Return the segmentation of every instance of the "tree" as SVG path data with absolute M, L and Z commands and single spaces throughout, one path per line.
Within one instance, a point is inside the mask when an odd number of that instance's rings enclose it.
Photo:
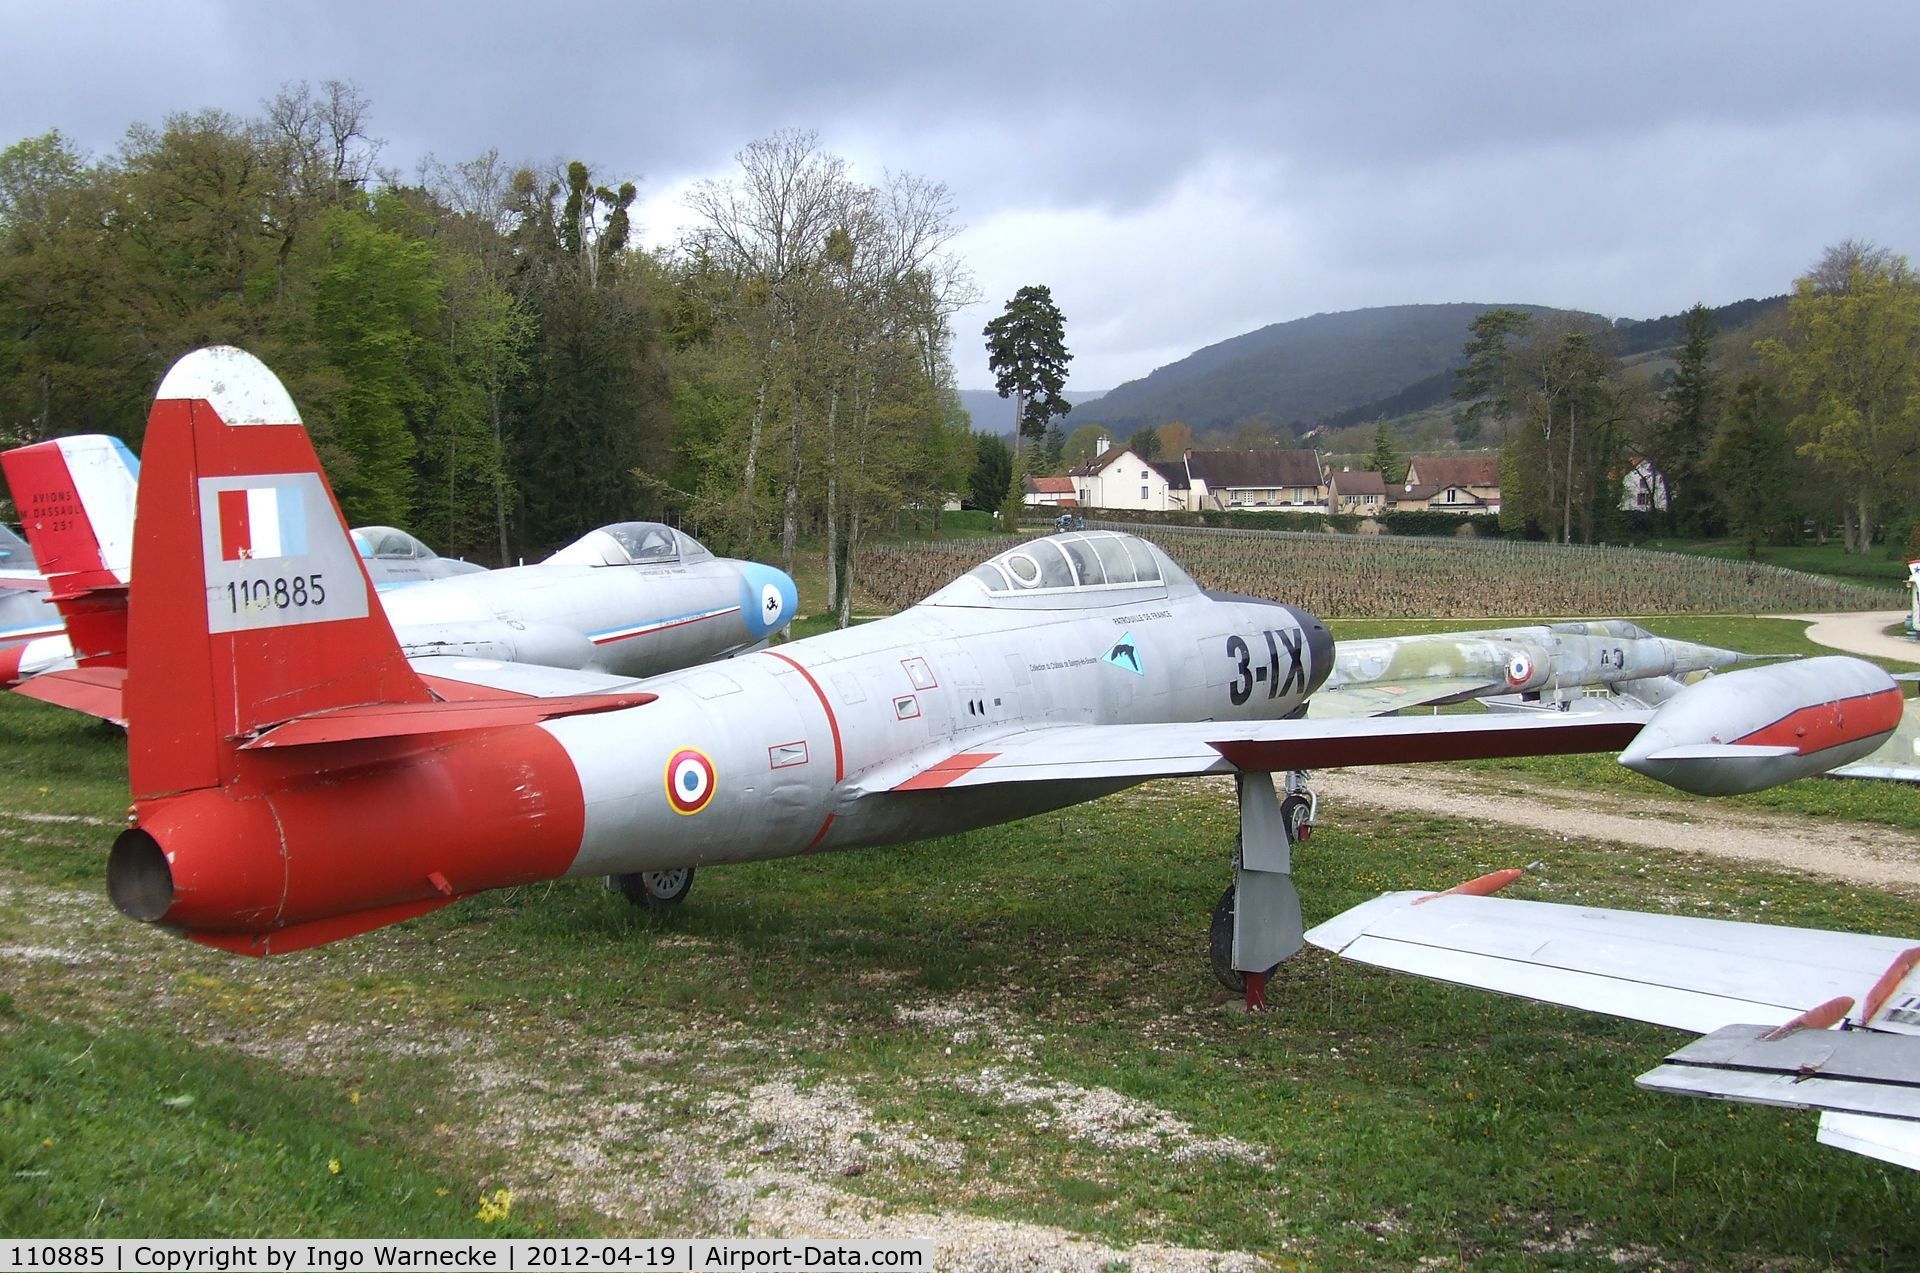
M 1489 417 L 1501 423 L 1503 443 L 1506 439 L 1506 426 L 1517 410 L 1517 377 L 1510 340 L 1527 332 L 1532 318 L 1526 311 L 1504 308 L 1486 310 L 1470 324 L 1470 337 L 1463 347 L 1465 363 L 1454 372 L 1457 381 L 1452 397 L 1466 404 L 1460 414 L 1462 438 L 1476 437 Z
M 1157 430 L 1152 427 L 1144 427 L 1131 434 L 1126 445 L 1135 455 L 1144 460 L 1156 459 L 1160 453 L 1160 438 Z
M 1182 421 L 1173 421 L 1158 427 L 1157 431 L 1160 445 L 1160 454 L 1170 457 L 1183 457 L 1185 452 L 1194 447 L 1194 436 L 1192 428 Z
M 1485 401 L 1507 403 L 1517 415 L 1504 450 L 1502 495 L 1503 521 L 1508 510 L 1536 532 L 1557 526 L 1561 540 L 1571 542 L 1576 520 L 1589 543 L 1612 495 L 1630 399 L 1618 382 L 1618 359 L 1605 350 L 1603 332 L 1577 320 L 1534 331 L 1526 342 L 1503 353 L 1497 364 L 1504 378 L 1487 384 Z
M 1758 557 L 1759 543 L 1791 535 L 1801 516 L 1794 498 L 1785 419 L 1776 390 L 1758 377 L 1747 377 L 1735 388 L 1707 457 L 1713 479 L 1718 483 L 1730 527 L 1743 541 L 1749 557 Z
M 1378 472 L 1389 487 L 1404 482 L 1406 470 L 1394 445 L 1392 435 L 1383 419 L 1376 422 L 1370 452 L 1363 466 L 1366 470 Z
M 1019 289 L 1001 315 L 990 321 L 982 331 L 986 337 L 990 368 L 996 373 L 996 388 L 1001 398 L 1014 397 L 1016 405 L 1016 440 L 1042 438 L 1050 419 L 1070 413 L 1071 407 L 1061 394 L 1072 356 L 1064 344 L 1064 319 L 1045 285 L 1030 285 Z
M 1042 443 L 1040 464 L 1046 473 L 1056 475 L 1060 473 L 1063 467 L 1063 457 L 1067 440 L 1065 432 L 1057 419 L 1049 423 Z
M 1663 395 L 1663 409 L 1650 433 L 1647 458 L 1668 492 L 1666 519 L 1670 534 L 1683 524 L 1693 533 L 1703 533 L 1713 514 L 1713 484 L 1706 478 L 1707 456 L 1714 442 L 1715 417 L 1718 407 L 1718 376 L 1711 363 L 1716 330 L 1710 309 L 1698 303 L 1683 316 L 1683 343 L 1674 377 Z
M 1874 525 L 1885 509 L 1904 506 L 1920 476 L 1920 285 L 1904 257 L 1850 241 L 1829 250 L 1818 267 L 1798 280 L 1789 302 L 1790 330 L 1785 340 L 1768 342 L 1767 350 L 1783 374 L 1787 395 L 1798 409 L 1790 427 L 1801 454 L 1814 460 L 1848 497 L 1841 511 L 1847 549 L 1870 553 Z
M 359 212 L 343 209 L 330 216 L 326 230 L 335 247 L 318 283 L 315 314 L 317 333 L 332 364 L 340 371 L 343 387 L 335 400 L 334 427 L 352 462 L 332 475 L 342 510 L 352 523 L 404 524 L 413 507 L 415 442 L 409 414 L 421 408 L 425 396 L 415 359 L 423 332 L 431 330 L 439 315 L 440 287 L 430 247 Z M 380 204 L 389 215 L 398 213 L 398 198 L 387 194 Z
M 975 461 L 968 478 L 969 499 L 975 509 L 992 511 L 1001 508 L 1012 479 L 1013 453 L 1006 443 L 995 434 L 980 433 L 975 435 Z
M 1086 424 L 1078 427 L 1067 436 L 1062 451 L 1061 462 L 1068 467 L 1076 467 L 1094 458 L 1100 441 L 1109 436 L 1105 426 L 1097 424 Z

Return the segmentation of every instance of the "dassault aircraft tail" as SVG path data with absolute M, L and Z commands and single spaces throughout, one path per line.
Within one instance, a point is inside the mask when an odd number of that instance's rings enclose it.
M 83 665 L 125 666 L 127 607 L 138 462 L 119 439 L 103 435 L 80 435 L 37 443 L 0 453 L 0 461 L 51 600 L 64 624 L 64 635 L 51 634 L 0 679 L 10 682 L 20 676 L 76 661 Z

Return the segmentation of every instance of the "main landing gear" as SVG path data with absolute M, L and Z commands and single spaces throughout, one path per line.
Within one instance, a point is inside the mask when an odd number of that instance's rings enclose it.
M 673 907 L 682 902 L 690 890 L 695 870 L 690 867 L 611 875 L 605 877 L 606 888 L 620 893 L 632 904 L 658 910 Z
M 1284 778 L 1284 799 L 1277 793 L 1271 773 L 1239 773 L 1235 778 L 1241 824 L 1233 860 L 1233 881 L 1214 909 L 1209 936 L 1209 959 L 1217 979 L 1229 990 L 1244 993 L 1248 1011 L 1265 1011 L 1267 979 L 1279 964 L 1301 949 L 1304 930 L 1297 891 L 1291 874 L 1291 846 L 1309 837 L 1318 805 L 1302 771 L 1291 771 Z

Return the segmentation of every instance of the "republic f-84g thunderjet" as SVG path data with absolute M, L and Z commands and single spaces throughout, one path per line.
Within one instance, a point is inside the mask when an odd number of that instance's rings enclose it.
M 228 951 L 260 955 L 301 949 L 408 919 L 483 890 L 566 876 L 606 876 L 636 901 L 674 902 L 700 866 L 922 839 L 1075 804 L 1157 777 L 1234 775 L 1242 828 L 1223 916 L 1222 962 L 1257 1002 L 1266 974 L 1303 943 L 1288 821 L 1272 776 L 1318 766 L 1618 749 L 1643 770 L 1685 789 L 1750 789 L 1830 767 L 1877 745 L 1899 692 L 1880 670 L 1847 658 L 1721 673 L 1639 713 L 1393 717 L 1313 714 L 1340 660 L 1325 626 L 1288 604 L 1204 592 L 1153 544 L 1119 533 L 1069 533 L 1017 544 L 895 617 L 639 682 L 477 658 L 447 658 L 426 677 L 406 660 L 353 548 L 290 398 L 264 365 L 234 349 L 185 356 L 162 381 L 149 427 L 139 511 L 125 692 L 133 811 L 110 853 L 107 891 L 123 913 Z M 1439 697 L 1467 694 L 1475 677 L 1525 694 L 1560 675 L 1534 659 L 1599 640 L 1607 675 L 1664 676 L 1700 651 L 1669 643 L 1644 660 L 1636 637 L 1608 631 L 1541 631 L 1535 648 L 1486 634 L 1485 667 L 1449 658 Z M 228 552 L 229 508 L 268 502 L 298 530 L 273 557 Z

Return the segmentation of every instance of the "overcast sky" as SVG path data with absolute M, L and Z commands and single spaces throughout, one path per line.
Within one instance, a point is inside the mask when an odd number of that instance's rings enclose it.
M 341 0 L 285 5 L 249 0 L 0 0 L 0 147 L 55 127 L 95 154 L 113 153 L 128 125 L 211 106 L 253 116 L 284 81 L 352 80 L 370 100 L 383 163 L 410 174 L 425 154 L 453 163 L 494 147 L 513 162 L 585 158 L 599 180 L 640 184 L 639 228 L 649 243 L 669 243 L 687 216 L 680 199 L 692 181 L 728 175 L 743 144 L 782 128 L 810 128 L 869 180 L 902 169 L 948 184 L 966 230 L 957 243 L 985 299 L 956 319 L 955 361 L 963 387 L 990 386 L 979 330 L 1021 284 L 1047 283 L 1067 318 L 1073 389 L 1106 389 L 1234 333 L 1318 312 L 1409 302 L 1515 300 L 1641 317 L 1786 290 L 1826 244 L 1851 235 L 1920 253 L 1919 6 L 1737 3 L 1328 5 L 736 0 L 560 5 Z

